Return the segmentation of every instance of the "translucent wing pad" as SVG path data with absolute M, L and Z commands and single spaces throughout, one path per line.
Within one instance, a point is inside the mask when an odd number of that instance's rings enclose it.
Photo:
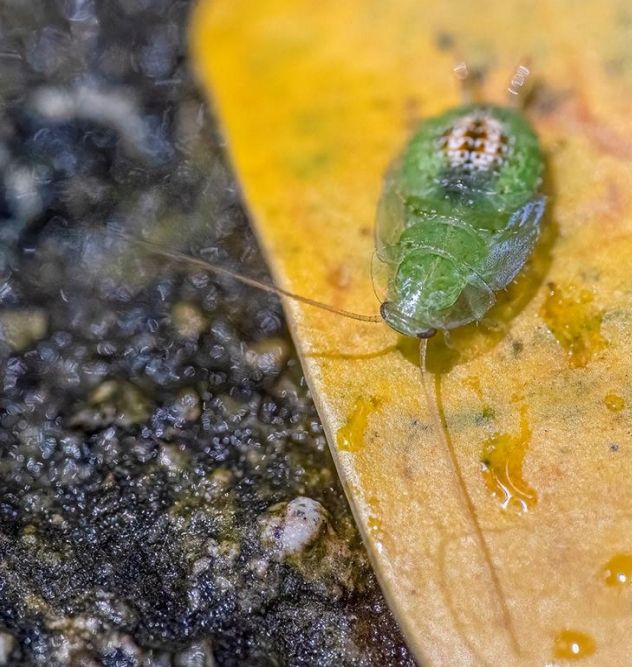
M 509 284 L 523 267 L 535 245 L 539 234 L 540 224 L 545 209 L 545 197 L 538 197 L 526 203 L 512 215 L 506 227 L 491 237 L 489 254 L 480 272 L 480 276 L 492 290 L 499 290 Z

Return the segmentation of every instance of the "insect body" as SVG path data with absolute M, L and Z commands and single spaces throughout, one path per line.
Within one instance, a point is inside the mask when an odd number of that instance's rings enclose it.
M 523 116 L 516 109 L 487 105 L 469 105 L 454 109 L 424 122 L 387 175 L 377 217 L 376 237 L 378 258 L 387 265 L 388 273 L 387 297 L 380 312 L 388 325 L 402 334 L 426 338 L 439 329 L 449 330 L 482 318 L 495 302 L 495 292 L 509 284 L 524 265 L 537 239 L 545 201 L 538 191 L 541 181 L 542 159 L 536 136 Z
M 159 254 L 186 261 L 257 287 L 361 321 L 379 322 L 383 319 L 389 326 L 404 335 L 427 338 L 440 329 L 449 330 L 482 318 L 495 302 L 495 293 L 509 284 L 524 265 L 537 239 L 544 208 L 544 198 L 538 191 L 541 181 L 542 159 L 536 135 L 519 111 L 511 108 L 488 105 L 470 105 L 460 107 L 425 121 L 386 176 L 384 190 L 378 206 L 376 233 L 377 256 L 387 267 L 387 296 L 380 309 L 381 317 L 352 313 L 248 278 L 175 251 L 169 251 L 146 241 L 139 241 Z

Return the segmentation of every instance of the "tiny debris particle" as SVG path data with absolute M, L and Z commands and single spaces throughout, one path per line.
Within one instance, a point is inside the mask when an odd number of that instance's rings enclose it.
M 245 356 L 246 362 L 253 368 L 265 375 L 276 375 L 280 374 L 289 357 L 289 349 L 287 344 L 282 338 L 271 338 L 258 341 L 250 345 Z
M 205 640 L 193 644 L 187 648 L 181 651 L 175 656 L 174 663 L 175 667 L 215 667 L 215 661 L 213 655 L 212 645 L 209 641 Z
M 145 422 L 151 413 L 150 401 L 134 384 L 121 380 L 106 380 L 96 387 L 88 397 L 88 406 L 76 413 L 71 419 L 71 423 L 75 426 L 93 427 L 114 424 L 125 427 Z
M 46 314 L 42 309 L 33 308 L 31 309 L 16 309 L 0 311 L 0 343 L 5 342 L 13 352 L 19 352 L 25 350 L 46 336 L 48 325 L 48 319 Z
M 15 645 L 15 639 L 12 635 L 7 632 L 0 632 L 0 665 L 9 665 L 10 656 L 12 652 Z
M 202 413 L 199 396 L 195 390 L 188 388 L 180 391 L 173 405 L 173 409 L 178 419 L 185 421 L 192 422 L 196 421 Z
M 211 562 L 209 558 L 200 558 L 193 563 L 192 569 L 192 573 L 195 578 L 204 572 L 209 569 Z
M 326 528 L 327 522 L 326 511 L 322 505 L 316 501 L 305 497 L 298 497 L 288 503 L 283 512 L 269 517 L 262 530 L 262 540 L 273 546 L 277 554 L 281 558 L 302 553 L 314 543 Z
M 174 328 L 179 335 L 190 340 L 197 340 L 200 336 L 208 327 L 208 323 L 201 310 L 195 304 L 184 302 L 179 302 L 174 305 L 171 311 L 171 316 Z

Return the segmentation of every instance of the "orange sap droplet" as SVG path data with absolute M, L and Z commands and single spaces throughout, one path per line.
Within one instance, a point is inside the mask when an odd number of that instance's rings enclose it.
M 564 630 L 555 637 L 553 654 L 555 658 L 570 660 L 581 659 L 594 654 L 596 647 L 594 639 L 588 634 L 571 630 Z
M 364 436 L 369 417 L 379 405 L 379 401 L 374 397 L 361 397 L 356 402 L 351 415 L 347 423 L 338 430 L 337 435 L 338 448 L 342 451 L 356 452 L 364 446 Z
M 503 509 L 515 509 L 521 514 L 537 503 L 537 493 L 524 479 L 522 475 L 522 466 L 532 433 L 529 426 L 526 406 L 522 406 L 520 410 L 520 433 L 516 435 L 496 433 L 484 442 L 481 454 L 482 474 L 487 487 L 494 496 L 498 498 Z
M 601 334 L 602 312 L 592 305 L 593 296 L 590 291 L 573 286 L 569 286 L 563 292 L 556 284 L 549 284 L 549 293 L 540 310 L 540 315 L 544 320 L 547 326 L 562 347 L 567 353 L 569 365 L 574 368 L 586 366 L 595 352 L 606 346 L 606 341 Z
M 477 397 L 481 400 L 483 399 L 483 394 L 479 377 L 471 376 L 463 379 L 463 383 L 467 388 L 474 392 Z
M 382 534 L 382 523 L 379 517 L 371 515 L 367 519 L 367 524 L 369 533 L 375 537 L 376 539 L 380 539 Z
M 603 573 L 606 585 L 613 587 L 623 587 L 632 584 L 632 554 L 615 554 L 603 568 Z
M 608 393 L 604 398 L 604 402 L 606 406 L 610 411 L 615 412 L 619 412 L 623 410 L 625 406 L 625 402 L 623 398 L 619 395 L 612 393 Z

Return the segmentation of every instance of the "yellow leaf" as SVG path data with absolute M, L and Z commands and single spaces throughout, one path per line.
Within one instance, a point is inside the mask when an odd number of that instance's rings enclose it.
M 285 288 L 358 313 L 378 312 L 370 278 L 373 221 L 384 172 L 418 120 L 460 103 L 451 71 L 460 56 L 485 67 L 484 99 L 501 103 L 518 62 L 527 55 L 536 80 L 530 114 L 547 156 L 549 212 L 543 237 L 531 263 L 483 324 L 432 341 L 428 355 L 458 467 L 457 472 L 422 393 L 416 347 L 384 326 L 358 323 L 290 301 L 284 305 L 346 491 L 384 590 L 415 654 L 424 665 L 543 665 L 559 659 L 587 659 L 585 664 L 627 665 L 632 647 L 631 591 L 626 587 L 632 558 L 632 444 L 630 433 L 632 210 L 632 63 L 631 16 L 624 4 L 610 0 L 594 3 L 501 1 L 489 4 L 416 0 L 204 0 L 193 17 L 192 46 L 201 77 L 218 112 L 236 172 L 276 281 Z

